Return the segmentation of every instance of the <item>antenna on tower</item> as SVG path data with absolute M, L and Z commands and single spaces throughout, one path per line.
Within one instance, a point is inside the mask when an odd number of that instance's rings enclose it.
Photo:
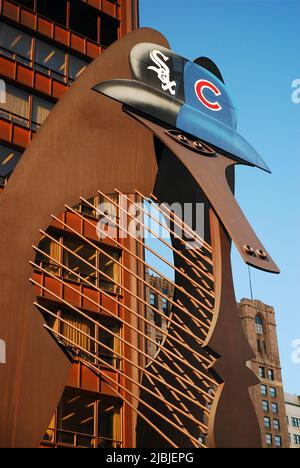
M 251 300 L 253 300 L 253 289 L 252 285 L 251 270 L 249 264 L 248 266 L 248 270 L 249 280 L 249 284 L 250 290 Z

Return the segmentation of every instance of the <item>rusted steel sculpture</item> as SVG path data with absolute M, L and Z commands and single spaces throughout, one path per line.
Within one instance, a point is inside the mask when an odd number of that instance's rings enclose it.
M 200 202 L 205 204 L 205 229 L 204 240 L 192 226 L 184 226 L 198 242 L 197 248 L 190 250 L 170 231 L 174 256 L 175 290 L 167 335 L 156 358 L 145 366 L 133 407 L 137 414 L 136 445 L 140 447 L 196 447 L 257 447 L 261 445 L 259 427 L 249 394 L 249 388 L 259 382 L 245 364 L 252 357 L 252 351 L 243 333 L 235 301 L 230 261 L 231 238 L 247 264 L 277 274 L 277 267 L 253 231 L 234 199 L 234 165 L 246 164 L 268 170 L 261 158 L 235 131 L 235 114 L 218 69 L 210 60 L 202 58 L 193 63 L 171 52 L 165 39 L 157 31 L 141 28 L 114 44 L 90 65 L 57 105 L 27 150 L 0 200 L 1 232 L 0 295 L 1 301 L 0 330 L 7 347 L 7 365 L 0 365 L 0 447 L 30 447 L 38 445 L 63 392 L 71 364 L 64 350 L 74 357 L 74 345 L 46 324 L 33 306 L 45 315 L 52 313 L 39 305 L 29 281 L 32 264 L 36 269 L 35 253 L 39 252 L 40 228 L 45 234 L 52 215 L 60 214 L 65 209 L 70 212 L 80 199 L 85 204 L 100 188 L 102 195 L 112 193 L 116 188 L 124 194 L 134 193 L 151 202 Z M 96 372 L 100 373 L 78 346 L 76 357 Z M 181 222 L 162 205 L 161 212 L 175 224 Z M 124 392 L 119 394 L 125 404 L 131 404 L 125 384 Z M 247 427 L 241 426 L 246 419 Z M 112 102 L 109 97 L 121 102 Z

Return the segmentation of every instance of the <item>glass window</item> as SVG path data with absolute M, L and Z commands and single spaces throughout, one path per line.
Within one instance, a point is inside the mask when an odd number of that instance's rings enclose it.
M 278 404 L 276 403 L 272 403 L 271 406 L 272 412 L 274 413 L 278 413 Z
M 280 436 L 276 435 L 274 439 L 275 443 L 276 448 L 277 447 L 281 447 L 282 445 L 282 440 Z
M 34 9 L 34 0 L 13 0 L 17 3 L 23 6 L 32 10 Z
M 37 0 L 37 12 L 45 17 L 63 25 L 66 26 L 67 10 L 67 0 L 53 0 L 49 1 L 43 0 Z
M 89 62 L 87 62 L 72 55 L 70 55 L 69 58 L 69 78 L 73 80 L 74 80 L 80 76 L 87 66 Z
M 92 39 L 92 40 L 97 41 L 98 35 L 98 16 L 95 12 L 95 10 L 85 5 L 80 2 L 76 3 L 71 1 L 70 8 L 70 29 L 75 31 L 82 35 Z
M 156 326 L 161 327 L 162 325 L 162 318 L 161 314 L 157 313 L 159 312 L 154 311 L 154 321 Z
M 0 177 L 4 179 L 8 179 L 11 174 L 19 161 L 22 155 L 22 153 L 6 146 L 1 144 L 0 145 Z
M 150 305 L 154 307 L 156 306 L 156 295 L 155 293 L 151 291 L 150 294 Z
M 162 308 L 164 313 L 167 313 L 168 311 L 168 303 L 167 299 L 163 297 L 162 300 Z
M 263 379 L 265 378 L 265 368 L 263 367 L 259 367 L 259 377 Z
M 60 275 L 60 268 L 58 263 L 54 260 L 61 261 L 61 251 L 60 238 L 58 234 L 50 232 L 49 234 L 52 238 L 57 240 L 58 242 L 53 241 L 49 239 L 45 236 L 42 237 L 38 246 L 38 248 L 47 255 L 42 255 L 41 253 L 37 253 L 35 263 L 43 267 L 47 271 L 54 275 Z
M 264 424 L 265 428 L 269 428 L 271 427 L 270 418 L 268 417 L 264 417 Z
M 261 346 L 259 338 L 257 341 L 257 349 L 258 353 L 261 353 Z
M 61 50 L 45 42 L 39 41 L 41 40 L 36 40 L 35 54 L 35 58 L 36 68 L 42 72 L 48 74 L 49 69 L 52 73 L 50 74 L 57 79 L 65 82 L 66 72 L 66 54 Z
M 272 398 L 276 398 L 277 394 L 276 388 L 274 387 L 270 387 L 269 392 L 270 390 L 270 395 Z
M 268 401 L 263 400 L 262 403 L 262 407 L 263 411 L 267 411 L 265 412 L 269 411 L 269 405 Z
M 19 57 L 16 57 L 19 62 L 24 63 L 30 65 L 31 61 L 32 42 L 32 38 L 28 35 L 19 30 L 7 25 L 3 23 L 0 23 L 0 41 L 1 53 L 6 56 L 13 57 L 15 53 Z
M 99 438 L 97 448 L 103 448 L 120 447 L 121 443 L 121 426 L 120 407 L 120 403 L 116 400 L 101 397 L 99 402 L 98 417 L 99 424 L 98 431 L 98 436 Z
M 264 332 L 263 325 L 263 321 L 260 315 L 256 315 L 255 320 L 256 333 L 259 334 L 263 334 Z
M 270 434 L 266 434 L 266 444 L 268 445 L 272 445 L 272 435 Z
M 44 99 L 34 96 L 33 95 L 32 104 L 32 118 L 31 116 L 32 123 L 32 127 L 35 131 L 36 130 L 42 125 L 48 116 L 55 104 Z
M 76 389 L 67 389 L 64 393 L 57 411 L 57 441 L 65 444 L 74 446 L 91 447 L 93 446 L 94 434 L 95 410 L 96 412 L 95 398 L 89 394 Z M 81 434 L 76 440 L 75 435 L 77 433 Z
M 300 420 L 299 418 L 291 417 L 291 422 L 293 427 L 300 427 Z
M 116 368 L 119 368 L 120 358 L 113 353 L 120 353 L 120 340 L 117 338 L 120 334 L 120 328 L 119 324 L 114 321 L 109 319 L 105 320 L 101 319 L 101 323 L 107 328 L 114 333 L 109 333 L 109 332 L 100 327 L 97 327 L 97 339 L 106 346 L 105 347 L 100 345 L 98 353 L 100 358 L 108 364 Z M 98 361 L 98 365 L 103 365 L 103 361 Z M 110 348 L 110 350 L 106 348 Z
M 273 422 L 273 426 L 275 430 L 280 430 L 280 421 L 278 419 L 274 419 Z
M 79 275 L 89 282 L 95 285 L 96 279 L 96 250 L 89 245 L 76 239 L 69 238 L 65 238 L 63 244 L 69 249 L 77 255 L 75 255 L 67 250 L 63 248 L 63 264 L 69 268 L 64 270 L 64 276 L 69 279 L 76 281 L 80 281 L 80 278 L 76 275 Z M 73 270 L 76 274 L 74 274 L 68 270 Z M 84 262 L 87 262 L 92 265 L 90 266 Z M 84 285 L 88 283 L 84 281 Z
M 22 90 L 8 84 L 6 86 L 6 103 L 1 103 L 0 115 L 4 117 L 8 118 L 14 122 L 22 124 L 28 126 L 29 122 L 29 94 Z
M 119 21 L 107 15 L 103 14 L 101 17 L 101 25 L 100 29 L 101 35 L 101 44 L 106 47 L 107 47 L 112 44 L 112 43 L 118 39 L 118 35 Z
M 274 371 L 272 369 L 268 369 L 268 378 L 269 380 L 274 381 Z
M 120 262 L 120 253 L 116 251 L 108 250 L 107 248 L 107 252 L 112 258 L 107 257 L 104 253 L 100 254 L 100 270 L 107 276 L 101 276 L 100 281 L 100 287 L 107 290 L 115 292 L 119 287 L 115 284 L 120 282 L 119 274 L 119 270 L 120 270 L 119 266 L 116 262 Z M 111 278 L 111 281 L 108 279 Z
M 300 445 L 300 435 L 298 435 L 294 434 L 293 436 L 293 440 L 295 445 Z
M 268 395 L 267 394 L 267 386 L 265 385 L 261 385 L 261 394 L 264 396 Z

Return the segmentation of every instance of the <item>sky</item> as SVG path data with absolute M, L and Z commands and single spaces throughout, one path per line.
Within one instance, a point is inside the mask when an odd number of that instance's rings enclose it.
M 271 175 L 255 168 L 240 165 L 236 171 L 236 198 L 258 236 L 281 270 L 280 275 L 272 275 L 251 268 L 253 297 L 275 307 L 284 386 L 286 392 L 300 394 L 300 359 L 292 359 L 293 354 L 300 346 L 300 303 L 298 293 L 300 289 L 300 220 L 299 202 L 300 198 L 300 104 L 292 101 L 292 82 L 300 77 L 300 0 L 140 0 L 140 25 L 157 29 L 165 35 L 174 51 L 189 59 L 205 55 L 217 63 L 238 113 L 238 130 L 256 149 L 272 170 Z M 232 258 L 237 301 L 250 295 L 248 269 L 234 248 Z

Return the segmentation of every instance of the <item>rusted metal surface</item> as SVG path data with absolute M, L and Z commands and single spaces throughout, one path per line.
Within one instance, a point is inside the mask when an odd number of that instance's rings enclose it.
M 61 213 L 66 202 L 72 206 L 77 203 L 81 195 L 88 198 L 96 193 L 99 188 L 106 193 L 111 193 L 116 186 L 128 194 L 137 188 L 146 193 L 152 192 L 157 167 L 153 147 L 152 135 L 144 128 L 120 112 L 120 105 L 100 97 L 96 99 L 91 87 L 100 81 L 121 76 L 129 79 L 128 55 L 134 44 L 146 40 L 168 45 L 161 34 L 149 29 L 142 29 L 134 32 L 114 44 L 93 62 L 57 104 L 23 156 L 0 199 L 1 234 L 0 251 L 0 290 L 1 306 L 0 323 L 1 337 L 7 343 L 7 365 L 0 365 L 0 447 L 34 447 L 38 445 L 63 391 L 71 366 L 64 354 L 43 328 L 43 319 L 33 307 L 34 291 L 28 280 L 32 271 L 28 261 L 33 259 L 32 244 L 37 244 L 39 239 L 39 228 L 46 229 L 50 223 L 51 215 Z

